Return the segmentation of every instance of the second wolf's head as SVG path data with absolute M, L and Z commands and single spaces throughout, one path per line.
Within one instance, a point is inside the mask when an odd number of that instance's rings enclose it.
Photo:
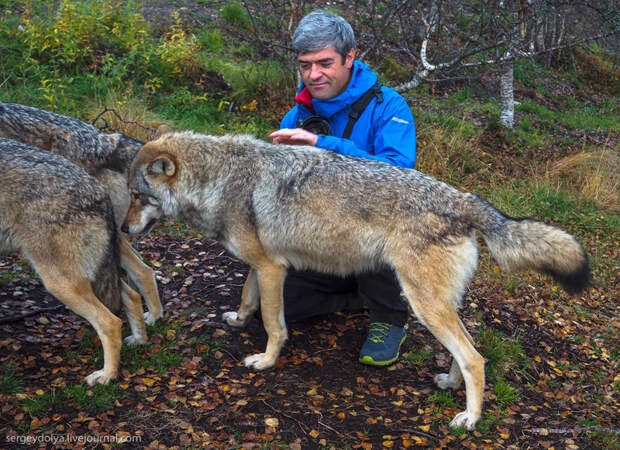
M 174 200 L 171 188 L 177 174 L 177 164 L 174 156 L 160 149 L 156 142 L 171 131 L 168 127 L 163 126 L 158 129 L 154 140 L 144 145 L 137 154 L 131 167 L 129 179 L 129 187 L 131 195 L 131 202 L 122 227 L 122 231 L 135 234 L 149 231 L 157 220 L 164 216 L 163 203 L 169 203 Z

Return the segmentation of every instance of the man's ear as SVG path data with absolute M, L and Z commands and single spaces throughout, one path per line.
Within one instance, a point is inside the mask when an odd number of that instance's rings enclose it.
M 176 171 L 176 165 L 171 156 L 160 156 L 148 164 L 147 171 L 148 174 L 157 176 L 164 175 L 168 177 L 172 177 Z
M 355 58 L 356 51 L 353 47 L 347 54 L 345 60 L 345 66 L 348 68 L 346 69 L 351 69 L 353 65 Z
M 153 141 L 157 139 L 165 134 L 172 133 L 173 131 L 170 127 L 164 124 L 160 124 L 157 128 L 153 137 Z

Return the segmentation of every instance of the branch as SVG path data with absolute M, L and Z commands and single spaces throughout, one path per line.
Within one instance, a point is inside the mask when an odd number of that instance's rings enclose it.
M 0 325 L 3 324 L 19 321 L 31 316 L 37 315 L 41 313 L 57 311 L 66 307 L 62 304 L 54 306 L 35 310 L 19 315 L 7 317 L 0 319 Z

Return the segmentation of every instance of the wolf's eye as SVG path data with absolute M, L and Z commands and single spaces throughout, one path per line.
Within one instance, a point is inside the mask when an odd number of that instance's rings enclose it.
M 144 203 L 147 203 L 154 206 L 159 206 L 159 204 L 158 200 L 154 197 L 146 195 L 143 195 L 143 198 L 140 200 Z

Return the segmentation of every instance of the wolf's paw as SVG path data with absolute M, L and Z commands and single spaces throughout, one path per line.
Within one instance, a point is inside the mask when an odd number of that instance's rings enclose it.
M 149 325 L 153 325 L 157 322 L 156 321 L 163 317 L 163 312 L 161 312 L 157 315 L 154 314 L 150 311 L 144 313 L 144 322 Z
M 131 336 L 127 336 L 124 340 L 124 343 L 131 346 L 134 345 L 141 345 L 146 344 L 147 340 L 147 336 L 143 336 L 129 335 Z
M 475 429 L 475 426 L 481 416 L 478 414 L 471 413 L 467 411 L 464 411 L 457 414 L 450 423 L 451 428 L 461 427 L 471 431 Z
M 229 325 L 233 327 L 243 327 L 247 324 L 247 320 L 248 319 L 244 320 L 239 319 L 237 312 L 225 312 L 222 316 L 223 320 Z
M 107 374 L 104 369 L 93 372 L 83 380 L 90 386 L 94 386 L 96 384 L 107 384 L 111 379 L 115 378 L 115 374 Z
M 450 379 L 449 373 L 443 373 L 435 375 L 434 379 L 435 384 L 441 389 L 444 390 L 449 388 L 452 389 L 457 389 L 461 383 L 461 379 L 457 382 Z
M 256 354 L 249 356 L 244 359 L 244 365 L 249 368 L 253 368 L 257 370 L 262 370 L 267 369 L 271 367 L 275 364 L 275 359 L 269 358 L 266 355 L 266 353 L 259 353 L 261 354 Z

